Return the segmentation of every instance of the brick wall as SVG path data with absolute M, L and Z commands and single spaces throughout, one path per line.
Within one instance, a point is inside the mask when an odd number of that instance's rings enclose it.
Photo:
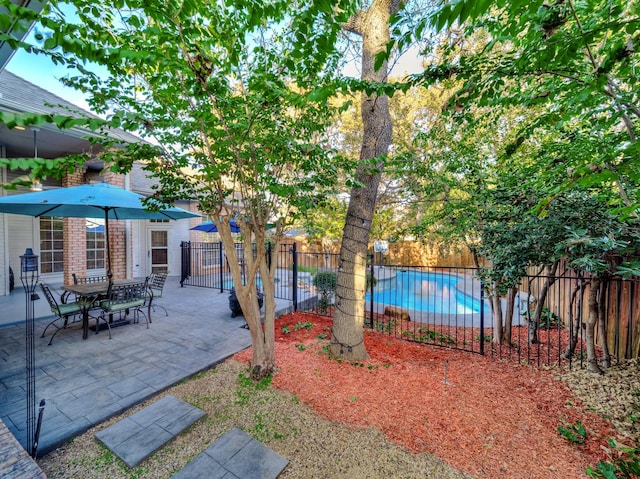
M 111 253 L 111 268 L 114 279 L 125 279 L 127 276 L 127 260 L 128 250 L 127 246 L 131 240 L 127 238 L 126 225 L 126 221 L 109 220 L 110 249 Z M 104 171 L 104 181 L 118 187 L 125 188 L 125 176 L 108 171 Z
M 63 218 L 63 224 L 64 246 L 63 258 L 64 264 L 64 283 L 69 284 L 73 283 L 72 272 L 80 276 L 84 276 L 86 272 L 86 220 L 83 218 Z M 84 170 L 79 170 L 67 175 L 62 180 L 61 184 L 64 188 L 83 184 L 84 180 Z
M 69 284 L 73 283 L 72 272 L 81 277 L 86 276 L 86 218 L 64 218 L 63 222 L 64 240 L 64 283 Z M 125 225 L 124 221 L 109 220 L 109 232 L 111 251 L 111 260 L 113 279 L 123 279 L 127 277 L 127 251 L 131 251 L 131 238 L 127 238 Z M 60 184 L 64 187 L 78 186 L 85 182 L 85 170 L 79 170 L 65 176 Z M 105 182 L 121 187 L 125 187 L 125 176 L 109 172 L 105 172 L 103 177 Z

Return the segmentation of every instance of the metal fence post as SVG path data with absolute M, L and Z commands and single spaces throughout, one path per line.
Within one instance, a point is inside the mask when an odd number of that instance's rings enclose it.
M 219 255 L 219 271 L 220 289 L 220 293 L 223 293 L 224 289 L 224 278 L 223 263 L 224 259 L 223 254 L 223 245 L 222 241 L 219 241 L 218 245 Z
M 268 242 L 267 245 L 267 262 L 268 270 L 271 271 L 272 261 L 272 246 L 271 242 Z
M 188 270 L 189 266 L 188 261 L 189 263 L 188 255 L 189 251 L 188 249 L 191 242 L 182 241 L 180 246 L 181 248 L 181 273 L 180 286 L 184 288 L 184 282 L 190 274 Z
M 374 282 L 375 284 L 374 274 L 375 252 L 370 256 L 371 263 L 370 261 L 370 308 L 369 323 L 369 327 L 373 329 L 374 301 Z M 366 286 L 366 279 L 365 284 Z
M 297 311 L 298 295 L 297 287 L 298 271 L 298 264 L 297 245 L 294 241 L 291 251 L 292 256 L 293 254 L 292 271 L 292 279 L 293 283 L 292 288 L 292 297 L 293 307 L 294 311 Z
M 484 335 L 485 337 L 484 328 L 484 312 L 485 308 L 484 301 L 484 283 L 481 277 L 480 280 L 480 354 L 484 356 Z

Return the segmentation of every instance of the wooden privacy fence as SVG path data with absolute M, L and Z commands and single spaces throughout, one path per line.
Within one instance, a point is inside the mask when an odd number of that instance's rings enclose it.
M 607 345 L 612 356 L 619 359 L 632 359 L 640 356 L 640 279 L 627 280 L 614 277 L 605 282 L 599 298 L 600 313 L 604 319 L 604 331 L 596 327 L 596 344 L 602 346 L 604 342 L 602 333 L 605 332 Z M 520 286 L 521 290 L 528 292 L 535 298 L 539 297 L 545 283 L 551 282 L 544 305 L 552 314 L 556 314 L 565 328 L 572 330 L 579 327 L 578 335 L 583 336 L 589 313 L 588 302 L 590 290 L 590 277 L 571 272 L 560 276 L 530 275 L 525 278 Z

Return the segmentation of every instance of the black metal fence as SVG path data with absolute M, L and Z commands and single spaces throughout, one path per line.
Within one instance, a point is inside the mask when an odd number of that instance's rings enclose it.
M 491 302 L 475 268 L 461 267 L 424 267 L 374 264 L 369 261 L 367 287 L 364 321 L 367 326 L 383 333 L 402 339 L 481 354 L 490 354 L 538 365 L 569 365 L 585 358 L 584 325 L 587 318 L 588 287 L 583 277 L 566 275 L 558 276 L 531 275 L 523 279 L 510 296 Z M 294 310 L 332 316 L 338 261 L 337 254 L 298 252 L 295 244 L 282 244 L 275 256 L 268 247 L 267 254 L 275 260 L 276 298 L 290 301 Z M 639 331 L 637 283 L 618 280 L 611 282 L 602 307 L 609 319 L 605 330 L 613 358 L 637 357 Z M 228 263 L 221 243 L 189 243 L 182 243 L 182 273 L 181 284 L 230 290 L 232 286 Z M 494 343 L 494 324 L 500 324 L 504 337 L 501 344 Z M 237 243 L 238 259 L 243 257 L 243 244 Z M 575 347 L 567 354 L 572 341 Z M 603 342 L 602 331 L 598 341 Z
M 233 285 L 229 264 L 222 242 L 181 242 L 181 277 L 180 282 L 181 286 L 193 286 L 217 289 L 221 292 L 230 291 Z M 275 287 L 275 297 L 282 299 L 290 299 L 294 293 L 289 285 L 293 270 L 293 264 L 291 258 L 295 256 L 295 244 L 281 244 L 277 255 L 272 255 L 272 245 L 267 243 L 267 258 L 275 258 L 275 266 L 278 272 Z M 244 282 L 246 271 L 244 264 L 244 258 L 245 254 L 244 243 L 235 243 L 236 257 L 242 266 L 241 271 Z M 261 279 L 258 275 L 257 284 L 261 288 Z M 255 258 L 257 248 L 253 247 L 252 252 Z

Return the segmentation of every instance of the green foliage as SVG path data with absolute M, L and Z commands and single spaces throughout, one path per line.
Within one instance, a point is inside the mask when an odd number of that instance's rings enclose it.
M 319 291 L 324 292 L 334 292 L 336 288 L 337 284 L 337 273 L 333 271 L 318 271 L 313 280 L 313 284 Z
M 376 322 L 375 325 L 376 330 L 379 332 L 389 333 L 394 330 L 397 324 L 397 320 L 393 319 L 390 320 L 386 322 Z
M 283 334 L 290 334 L 291 330 L 290 331 L 290 326 L 288 324 L 284 324 L 282 327 L 282 330 Z
M 328 310 L 332 305 L 333 304 L 332 300 L 329 296 L 326 291 L 323 291 L 318 299 L 317 306 L 317 307 L 321 313 L 326 314 Z
M 546 306 L 542 308 L 540 316 L 540 322 L 539 324 L 540 328 L 545 329 L 557 328 L 561 324 L 560 319 L 555 313 L 549 310 Z M 535 310 L 531 310 L 520 313 L 528 317 L 533 317 L 535 314 Z
M 583 424 L 579 420 L 574 424 L 568 424 L 564 426 L 558 426 L 558 432 L 569 441 L 573 443 L 579 444 L 583 444 L 585 442 L 587 434 Z
M 307 321 L 305 322 L 297 322 L 294 326 L 294 331 L 297 331 L 301 329 L 306 329 L 310 330 L 313 328 L 313 324 L 311 322 Z
M 320 293 L 317 306 L 322 313 L 326 313 L 328 309 L 332 304 L 332 295 L 335 291 L 337 286 L 337 273 L 333 271 L 319 271 L 315 276 L 313 280 L 314 285 Z
M 402 332 L 402 336 L 410 338 L 416 341 L 425 342 L 432 342 L 440 344 L 454 344 L 456 343 L 455 339 L 448 335 L 442 333 L 435 330 L 430 329 L 426 327 L 420 327 L 413 331 L 407 330 Z
M 608 439 L 608 443 L 610 448 L 611 461 L 602 461 L 598 463 L 595 469 L 587 467 L 586 472 L 589 477 L 601 479 L 632 479 L 640 476 L 640 447 L 630 447 L 622 446 L 612 439 Z
M 441 82 L 454 88 L 447 107 L 428 135 L 418 135 L 416 145 L 425 153 L 426 163 L 415 165 L 416 190 L 425 197 L 437 199 L 422 209 L 422 223 L 413 231 L 422 237 L 435 232 L 446 239 L 465 242 L 474 253 L 486 259 L 485 279 L 490 286 L 490 294 L 501 295 L 516 282 L 529 265 L 553 265 L 559 258 L 568 257 L 575 269 L 599 275 L 619 272 L 628 277 L 638 274 L 638 210 L 640 206 L 640 177 L 635 166 L 640 148 L 637 138 L 640 116 L 634 100 L 640 90 L 640 78 L 635 71 L 640 60 L 637 31 L 640 23 L 639 11 L 626 0 L 570 2 L 477 2 L 462 0 L 442 4 L 427 18 L 416 21 L 400 14 L 395 19 L 398 32 L 412 24 L 416 35 L 429 24 L 440 28 L 463 21 L 460 42 L 450 42 L 434 52 L 437 59 L 415 82 L 425 85 Z
M 258 392 L 267 390 L 271 386 L 272 376 L 267 376 L 258 381 L 254 381 L 250 376 L 244 373 L 240 373 L 238 376 L 238 388 L 236 393 L 237 397 L 236 403 L 240 405 L 247 405 L 252 397 Z

